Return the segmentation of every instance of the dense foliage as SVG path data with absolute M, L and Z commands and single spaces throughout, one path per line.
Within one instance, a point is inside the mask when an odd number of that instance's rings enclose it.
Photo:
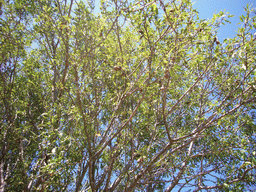
M 240 17 L 242 24 L 234 39 L 226 39 L 221 43 L 217 38 L 218 28 L 231 16 L 221 12 L 213 16 L 212 20 L 200 20 L 196 11 L 189 0 L 144 0 L 140 1 L 114 0 L 88 1 L 60 0 L 8 0 L 0 3 L 1 24 L 0 37 L 0 120 L 1 131 L 0 138 L 0 191 L 177 191 L 197 191 L 211 189 L 217 191 L 235 191 L 252 190 L 256 183 L 256 118 L 255 114 L 256 92 L 256 20 L 255 11 L 249 5 L 245 9 L 245 15 Z

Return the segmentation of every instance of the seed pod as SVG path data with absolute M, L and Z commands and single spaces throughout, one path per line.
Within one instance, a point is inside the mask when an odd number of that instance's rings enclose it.
M 169 70 L 165 70 L 165 75 L 164 76 L 167 80 L 170 76 Z
M 138 159 L 137 162 L 140 163 L 144 161 L 143 157 L 142 157 Z
M 124 71 L 121 75 L 122 77 L 126 76 L 125 72 Z
M 122 69 L 122 67 L 120 66 L 114 66 L 114 70 L 117 71 L 123 70 Z
M 137 153 L 133 153 L 133 157 L 136 158 L 136 159 L 141 157 L 141 155 Z
M 159 89 L 163 91 L 164 89 L 165 91 L 165 87 L 162 85 L 163 86 Z

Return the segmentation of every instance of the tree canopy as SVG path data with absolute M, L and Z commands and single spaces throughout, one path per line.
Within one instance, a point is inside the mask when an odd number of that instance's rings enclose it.
M 74 0 L 8 0 L 0 2 L 0 40 L 0 120 L 1 133 L 0 138 L 0 191 L 150 191 L 200 191 L 204 190 L 223 191 L 235 191 L 252 190 L 256 183 L 256 32 L 256 11 L 249 6 L 245 7 L 245 14 L 240 16 L 241 24 L 236 36 L 220 42 L 217 37 L 219 26 L 228 22 L 230 15 L 222 11 L 209 20 L 200 20 L 190 0 L 103 0 L 99 2 Z

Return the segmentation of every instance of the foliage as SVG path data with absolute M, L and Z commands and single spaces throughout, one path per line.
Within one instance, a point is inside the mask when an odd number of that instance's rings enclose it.
M 217 38 L 218 28 L 232 15 L 222 12 L 213 16 L 212 20 L 200 20 L 196 11 L 189 0 L 125 1 L 109 1 L 101 0 L 98 8 L 93 2 L 45 0 L 37 1 L 14 0 L 1 3 L 0 89 L 1 125 L 0 141 L 1 145 L 1 157 L 0 186 L 2 191 L 141 191 L 209 190 L 224 191 L 250 190 L 256 183 L 256 128 L 255 124 L 256 78 L 256 56 L 255 37 L 256 21 L 255 11 L 248 6 L 245 9 L 245 16 L 240 17 L 242 25 L 234 38 L 219 42 Z

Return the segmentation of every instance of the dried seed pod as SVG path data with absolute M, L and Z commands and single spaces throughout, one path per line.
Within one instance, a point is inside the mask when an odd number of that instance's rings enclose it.
M 145 33 L 141 30 L 138 31 L 138 32 L 143 35 Z
M 133 157 L 136 158 L 136 159 L 141 157 L 142 156 L 138 153 L 133 153 Z
M 165 90 L 165 88 L 162 84 L 162 88 L 161 86 L 160 90 Z
M 121 75 L 122 77 L 126 76 L 125 72 L 124 71 Z
M 120 66 L 114 66 L 114 70 L 117 71 L 123 70 L 122 69 L 122 67 Z
M 169 70 L 165 70 L 165 75 L 163 76 L 167 79 L 171 77 L 170 76 Z
M 144 161 L 143 157 L 142 157 L 138 159 L 137 162 L 140 163 Z

